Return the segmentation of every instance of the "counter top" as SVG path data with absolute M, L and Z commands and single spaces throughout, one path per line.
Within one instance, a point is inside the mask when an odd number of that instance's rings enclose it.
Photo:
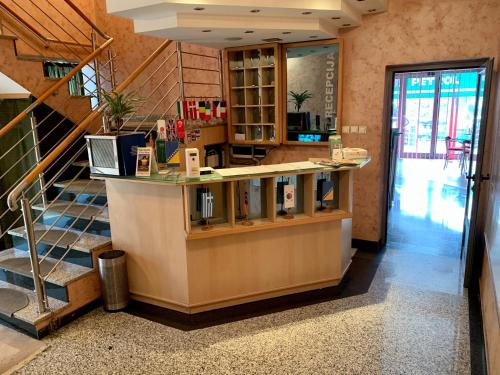
M 159 183 L 177 186 L 199 184 L 205 184 L 247 179 L 277 176 L 292 174 L 300 174 L 326 172 L 344 171 L 363 168 L 371 159 L 370 158 L 352 160 L 336 166 L 326 166 L 317 163 L 322 159 L 311 159 L 308 161 L 277 164 L 231 168 L 217 169 L 214 174 L 204 175 L 198 178 L 187 177 L 184 172 L 177 172 L 173 171 L 167 174 L 152 174 L 148 177 L 126 176 L 101 175 L 94 174 L 90 177 L 97 179 L 116 179 L 147 183 Z

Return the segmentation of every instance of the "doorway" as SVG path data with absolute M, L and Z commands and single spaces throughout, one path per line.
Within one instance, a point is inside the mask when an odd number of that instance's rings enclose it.
M 439 256 L 463 257 L 466 261 L 464 284 L 466 286 L 480 275 L 475 271 L 480 261 L 480 250 L 476 251 L 477 239 L 475 224 L 477 220 L 480 184 L 486 178 L 481 173 L 482 159 L 492 68 L 492 58 L 454 62 L 446 62 L 388 67 L 386 76 L 385 121 L 387 141 L 386 154 L 387 195 L 384 215 L 385 223 L 383 243 L 400 249 L 411 248 Z

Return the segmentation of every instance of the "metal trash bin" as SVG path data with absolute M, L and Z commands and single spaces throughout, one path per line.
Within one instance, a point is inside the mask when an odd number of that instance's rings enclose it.
M 104 252 L 98 256 L 98 265 L 101 288 L 105 310 L 110 311 L 120 310 L 127 306 L 129 298 L 128 280 L 126 262 L 126 255 L 124 251 L 120 250 L 112 250 Z

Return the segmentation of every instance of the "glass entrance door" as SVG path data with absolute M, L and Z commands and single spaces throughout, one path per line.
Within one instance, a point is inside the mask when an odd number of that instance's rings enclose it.
M 400 140 L 399 157 L 404 158 L 444 159 L 447 153 L 446 138 L 452 138 L 452 146 L 459 146 L 465 143 L 470 144 L 474 122 L 474 112 L 478 99 L 482 101 L 482 93 L 478 96 L 477 80 L 479 73 L 479 69 L 467 70 L 453 70 L 396 74 L 395 80 L 394 95 L 394 108 L 398 110 L 393 114 L 393 127 L 398 128 L 402 135 Z M 452 154 L 451 159 L 458 157 Z

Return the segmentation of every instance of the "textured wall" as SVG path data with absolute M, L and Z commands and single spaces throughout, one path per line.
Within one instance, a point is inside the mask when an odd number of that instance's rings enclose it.
M 375 241 L 381 237 L 381 219 L 382 179 L 383 173 L 381 157 L 383 147 L 382 132 L 382 122 L 385 70 L 387 65 L 491 56 L 498 57 L 500 48 L 500 1 L 493 0 L 390 0 L 388 12 L 364 17 L 362 26 L 341 32 L 344 43 L 343 124 L 366 125 L 369 132 L 365 135 L 352 134 L 343 136 L 343 143 L 348 146 L 357 146 L 367 148 L 373 158 L 372 163 L 362 170 L 355 173 L 353 237 Z M 271 154 L 266 162 L 278 162 L 286 160 L 299 160 L 314 156 L 326 156 L 326 149 L 309 147 L 282 147 Z

